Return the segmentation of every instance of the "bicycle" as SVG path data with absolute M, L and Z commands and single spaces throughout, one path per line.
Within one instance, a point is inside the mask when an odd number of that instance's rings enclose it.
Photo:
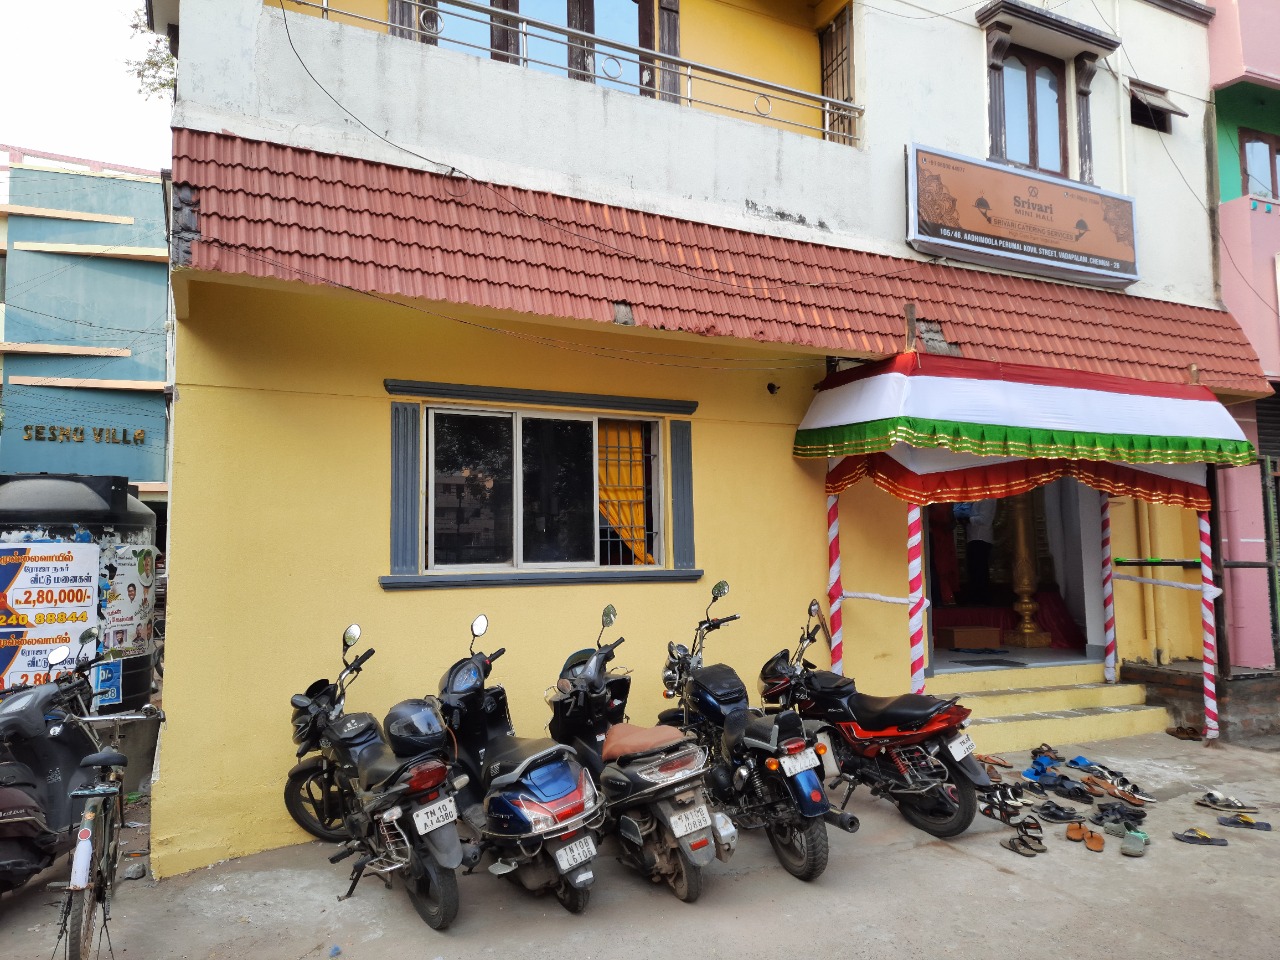
M 121 722 L 158 718 L 163 721 L 165 715 L 157 708 L 147 704 L 139 713 L 102 716 L 76 716 L 67 718 L 91 727 L 95 724 L 111 724 L 113 728 L 110 748 L 82 758 L 79 766 L 97 768 L 94 784 L 72 792 L 70 797 L 86 799 L 73 854 L 71 876 L 60 922 L 59 937 L 68 936 L 68 956 L 74 960 L 88 960 L 93 954 L 99 907 L 104 931 L 110 919 L 111 900 L 119 857 L 119 839 L 124 820 L 123 770 L 128 760 L 118 751 Z

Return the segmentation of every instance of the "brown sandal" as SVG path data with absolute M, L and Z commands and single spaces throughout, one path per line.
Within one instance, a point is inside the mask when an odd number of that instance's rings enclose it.
M 1102 852 L 1104 848 L 1105 843 L 1103 835 L 1093 831 L 1086 831 L 1084 842 L 1086 848 L 1093 852 Z
M 1087 831 L 1082 822 L 1073 822 L 1067 825 L 1065 836 L 1067 840 L 1075 842 L 1082 842 L 1091 831 Z
M 998 767 L 1012 769 L 1013 765 L 1003 758 L 996 755 L 974 754 L 974 759 L 981 763 Z

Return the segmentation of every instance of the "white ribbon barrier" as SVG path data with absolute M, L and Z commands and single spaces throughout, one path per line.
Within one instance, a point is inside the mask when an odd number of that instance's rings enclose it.
M 846 592 L 842 594 L 843 599 L 855 599 L 870 600 L 879 602 L 903 605 L 909 605 L 911 601 L 908 597 L 890 597 L 875 593 L 859 592 Z M 926 598 L 923 605 L 927 609 L 932 603 Z
M 1207 594 L 1209 600 L 1215 600 L 1224 593 L 1223 588 L 1212 586 L 1206 589 L 1200 584 L 1196 584 L 1127 575 L 1118 573 L 1113 575 L 1113 579 L 1162 586 L 1167 586 Z

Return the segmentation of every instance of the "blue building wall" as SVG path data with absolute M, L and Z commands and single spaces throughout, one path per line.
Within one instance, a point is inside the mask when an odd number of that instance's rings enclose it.
M 99 256 L 17 250 L 14 246 L 23 242 L 157 248 L 166 247 L 162 186 L 155 181 L 13 167 L 10 177 L 10 205 L 131 217 L 132 224 L 101 223 L 12 214 L 8 216 L 7 269 L 3 339 L 11 343 L 128 349 L 129 357 L 9 353 L 3 358 L 3 426 L 0 430 L 0 473 L 48 472 L 125 475 L 135 482 L 165 481 L 166 420 L 164 396 L 161 392 L 12 384 L 13 377 L 82 378 L 97 380 L 164 381 L 166 377 L 167 264 Z

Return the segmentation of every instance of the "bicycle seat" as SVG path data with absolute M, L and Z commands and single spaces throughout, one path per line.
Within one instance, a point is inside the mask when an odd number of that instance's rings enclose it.
M 88 767 L 123 767 L 127 765 L 127 758 L 118 752 L 108 750 L 86 756 L 80 762 L 79 766 L 83 768 Z

